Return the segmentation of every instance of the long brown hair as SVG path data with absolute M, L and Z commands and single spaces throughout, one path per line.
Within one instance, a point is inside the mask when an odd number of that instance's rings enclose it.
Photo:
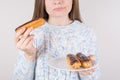
M 43 19 L 48 20 L 49 15 L 48 14 L 45 9 L 45 0 L 35 0 L 35 3 L 33 16 L 32 20 L 34 20 L 40 18 L 45 18 Z M 71 12 L 69 14 L 69 18 L 72 20 L 80 20 L 78 21 L 82 22 L 79 9 L 79 0 L 73 0 L 73 4 Z

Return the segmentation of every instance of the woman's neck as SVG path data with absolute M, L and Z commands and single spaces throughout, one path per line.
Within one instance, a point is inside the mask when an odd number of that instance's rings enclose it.
M 56 26 L 64 26 L 69 24 L 72 23 L 72 19 L 71 21 L 68 17 L 51 17 L 48 19 L 48 23 Z

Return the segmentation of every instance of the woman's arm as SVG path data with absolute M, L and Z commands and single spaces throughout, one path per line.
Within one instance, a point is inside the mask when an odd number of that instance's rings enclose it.
M 35 76 L 35 72 L 36 62 L 37 64 L 36 60 L 38 52 L 37 49 L 38 51 L 38 47 L 42 46 L 43 43 L 44 45 L 44 32 L 42 28 L 34 30 L 33 32 L 31 27 L 30 29 L 29 27 L 29 29 L 25 31 L 25 28 L 23 28 L 17 32 L 15 38 L 16 47 L 17 47 L 19 51 L 19 55 L 17 59 L 17 62 L 15 66 L 13 78 L 15 80 L 35 80 L 33 79 Z M 32 34 L 35 36 L 30 35 Z
M 34 75 L 35 61 L 36 60 L 28 60 L 25 56 L 23 51 L 19 51 L 19 56 L 18 54 L 17 62 L 14 69 L 13 80 L 33 80 Z
M 96 61 L 95 65 L 99 65 L 97 67 L 87 71 L 79 72 L 80 75 L 82 80 L 98 80 L 98 79 L 100 75 L 99 61 L 98 48 L 97 43 L 96 36 L 95 32 L 91 29 L 90 28 L 87 34 L 87 38 L 86 36 L 87 40 L 88 41 L 90 42 L 86 43 L 86 47 L 87 45 L 86 50 L 88 55 L 93 55 L 95 58 L 95 63 Z

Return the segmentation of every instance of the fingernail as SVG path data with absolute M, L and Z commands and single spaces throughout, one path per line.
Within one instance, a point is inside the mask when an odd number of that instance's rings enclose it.
M 34 34 L 31 34 L 31 36 L 34 36 Z
M 25 30 L 25 27 L 22 27 L 22 30 Z
M 34 27 L 30 27 L 31 31 L 33 28 Z

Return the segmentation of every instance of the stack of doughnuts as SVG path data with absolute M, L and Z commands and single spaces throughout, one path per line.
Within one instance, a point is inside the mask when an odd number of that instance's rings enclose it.
M 86 68 L 90 68 L 92 65 L 93 56 L 87 56 L 81 53 L 77 53 L 76 55 L 72 54 L 67 54 L 66 59 L 68 66 L 69 66 L 74 69 L 80 69 L 81 67 Z

